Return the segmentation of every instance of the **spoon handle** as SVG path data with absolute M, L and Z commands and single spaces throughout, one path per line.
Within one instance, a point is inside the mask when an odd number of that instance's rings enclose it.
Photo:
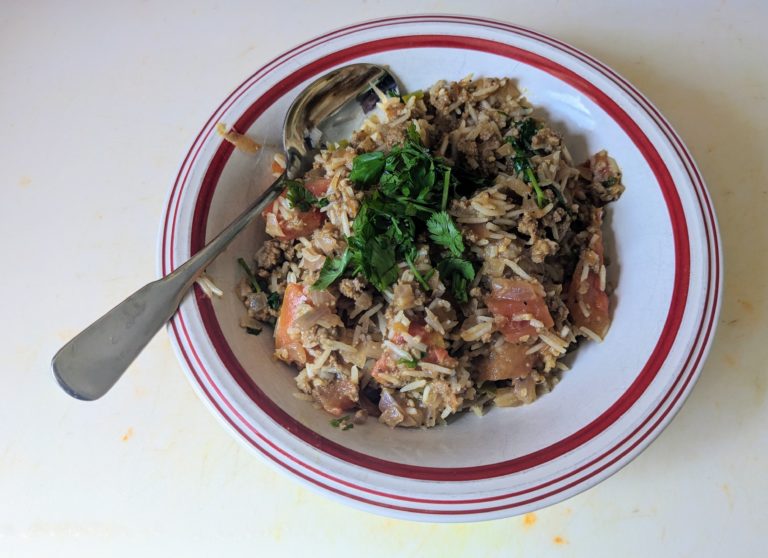
M 94 400 L 104 395 L 116 382 L 161 327 L 173 316 L 185 295 L 204 270 L 244 228 L 270 204 L 282 192 L 285 178 L 284 173 L 246 210 L 196 254 L 168 275 L 144 286 L 108 312 L 62 347 L 53 358 L 51 365 L 55 376 L 62 388 L 71 396 L 83 400 Z

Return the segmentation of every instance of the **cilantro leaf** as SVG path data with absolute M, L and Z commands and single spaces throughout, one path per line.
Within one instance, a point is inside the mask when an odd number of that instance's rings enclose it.
M 475 279 L 475 271 L 472 263 L 467 260 L 460 258 L 446 258 L 439 263 L 437 268 L 442 278 L 450 283 L 452 293 L 457 302 L 464 303 L 468 302 L 468 292 L 469 282 Z
M 464 246 L 461 233 L 457 228 L 449 214 L 445 210 L 432 215 L 427 222 L 427 227 L 429 231 L 431 239 L 437 244 L 446 248 L 455 256 L 460 257 L 464 251 Z
M 415 143 L 419 144 L 421 143 L 421 139 L 419 134 L 414 125 L 413 124 L 408 127 L 407 131 L 408 139 Z
M 337 428 L 350 419 L 350 415 L 346 415 L 344 416 L 330 420 L 329 423 L 332 427 Z
M 548 201 L 548 199 L 539 185 L 536 177 L 531 167 L 527 167 L 526 170 L 526 175 L 528 182 L 534 190 L 536 197 L 537 205 L 541 208 L 545 207 Z
M 245 273 L 249 285 L 254 292 L 260 292 L 264 290 L 260 284 L 259 279 L 255 275 L 245 260 L 242 257 L 237 259 L 237 262 L 242 269 Z
M 444 211 L 447 209 L 448 196 L 451 180 L 451 170 L 452 169 L 448 168 L 444 175 L 442 196 L 441 203 L 441 210 Z
M 514 148 L 514 153 L 512 165 L 515 172 L 522 175 L 523 180 L 531 186 L 535 194 L 536 200 L 538 207 L 543 208 L 548 203 L 548 199 L 539 185 L 530 157 L 534 154 L 532 150 L 531 142 L 538 129 L 535 119 L 528 118 L 517 123 L 516 125 L 518 133 L 517 137 L 509 136 L 505 140 Z
M 533 136 L 535 135 L 538 129 L 536 122 L 533 118 L 527 118 L 516 124 L 518 131 L 518 141 L 528 149 L 530 149 Z
M 415 267 L 417 237 L 426 232 L 432 234 L 435 241 L 457 257 L 463 255 L 464 247 L 460 232 L 446 211 L 450 196 L 456 193 L 458 182 L 446 160 L 433 156 L 423 144 L 415 125 L 410 125 L 403 142 L 392 147 L 388 153 L 375 152 L 358 155 L 353 161 L 353 169 L 350 177 L 358 186 L 373 187 L 364 192 L 358 212 L 352 224 L 352 234 L 347 238 L 348 248 L 344 257 L 326 261 L 318 280 L 313 288 L 326 288 L 344 273 L 363 276 L 377 290 L 384 291 L 397 281 L 400 273 L 399 263 L 406 262 L 417 280 L 425 290 L 429 288 L 427 281 Z
M 384 291 L 396 281 L 398 277 L 398 267 L 394 248 L 387 242 L 385 238 L 376 236 L 370 239 L 366 246 L 368 257 L 368 264 L 367 273 L 369 281 L 380 291 Z
M 300 182 L 296 180 L 290 180 L 286 182 L 287 187 L 286 192 L 286 197 L 291 208 L 295 208 L 302 212 L 307 212 L 311 210 L 313 206 L 320 208 L 325 206 L 329 203 L 326 197 L 319 199 Z
M 349 263 L 351 258 L 351 252 L 347 248 L 340 258 L 326 258 L 326 259 L 320 271 L 319 277 L 311 287 L 312 290 L 322 290 L 326 289 L 337 279 L 343 274 Z
M 348 179 L 360 185 L 367 186 L 375 184 L 380 178 L 385 166 L 385 154 L 379 150 L 374 152 L 366 153 L 359 155 L 353 160 L 353 167 Z
M 282 302 L 281 297 L 277 292 L 271 292 L 267 297 L 267 302 L 270 308 L 275 309 L 280 308 Z
M 421 274 L 418 270 L 415 265 L 415 261 L 417 253 L 416 247 L 414 245 L 405 256 L 406 261 L 408 264 L 415 278 L 420 284 L 425 291 L 428 291 L 430 287 L 426 280 Z M 430 270 L 431 273 L 434 270 Z
M 407 368 L 414 369 L 418 366 L 419 362 L 418 358 L 413 357 L 415 358 L 409 359 L 401 358 L 397 360 L 397 364 L 400 364 L 406 366 Z

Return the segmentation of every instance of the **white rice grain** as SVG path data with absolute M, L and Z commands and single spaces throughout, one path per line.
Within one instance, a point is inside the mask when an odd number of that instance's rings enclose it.
M 578 302 L 579 306 L 580 309 L 585 318 L 589 318 L 591 314 L 589 309 L 585 303 L 584 303 L 583 299 L 579 298 Z
M 412 355 L 395 344 L 388 340 L 384 340 L 383 345 L 385 346 L 396 355 L 401 358 L 408 360 L 410 360 L 414 357 Z
M 579 283 L 583 283 L 587 279 L 589 272 L 589 266 L 587 265 L 583 265 L 581 272 L 580 279 Z
M 476 325 L 459 333 L 463 340 L 468 342 L 473 341 L 479 339 L 485 335 L 491 333 L 493 326 L 493 322 L 481 322 Z
M 416 337 L 412 336 L 406 332 L 401 332 L 400 335 L 406 342 L 409 348 L 418 350 L 425 353 L 428 349 L 427 345 L 419 341 L 418 341 Z
M 604 292 L 606 288 L 606 269 L 605 265 L 601 265 L 599 273 L 599 276 L 600 290 Z
M 541 342 L 537 344 L 528 349 L 525 353 L 527 355 L 535 354 L 547 345 L 543 342 Z
M 358 321 L 359 324 L 369 319 L 381 309 L 383 305 L 382 303 L 378 303 L 372 307 L 363 314 L 361 316 Z
M 409 383 L 402 387 L 399 391 L 403 393 L 417 389 L 425 386 L 427 382 L 423 379 L 421 380 L 417 380 Z
M 480 224 L 488 222 L 490 220 L 486 217 L 476 216 L 460 216 L 456 218 L 458 223 L 467 224 Z
M 419 368 L 426 371 L 435 372 L 435 373 L 453 375 L 454 371 L 453 369 L 432 363 L 424 362 L 419 362 Z
M 441 335 L 445 335 L 445 330 L 443 326 L 440 322 L 438 318 L 429 308 L 425 308 L 425 322 L 434 330 Z
M 502 261 L 515 273 L 521 278 L 529 281 L 532 280 L 531 276 L 526 273 L 517 263 L 507 258 L 503 258 Z

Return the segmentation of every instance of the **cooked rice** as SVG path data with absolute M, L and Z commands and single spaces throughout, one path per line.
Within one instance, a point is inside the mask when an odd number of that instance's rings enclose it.
M 304 181 L 325 180 L 327 205 L 318 210 L 320 226 L 288 240 L 286 231 L 301 218 L 284 197 L 265 216 L 265 228 L 270 237 L 256 256 L 256 275 L 268 292 L 254 292 L 246 285 L 238 287 L 251 319 L 272 323 L 282 315 L 279 307 L 267 302 L 267 295 L 283 297 L 295 283 L 304 297 L 288 331 L 291 344 L 279 340 L 275 357 L 297 364 L 298 397 L 312 401 L 337 416 L 363 409 L 390 426 L 429 427 L 444 423 L 450 415 L 469 409 L 481 416 L 489 406 L 516 407 L 551 391 L 568 368 L 560 359 L 585 339 L 601 341 L 608 329 L 606 282 L 601 226 L 603 207 L 623 192 L 619 167 L 603 150 L 576 168 L 559 134 L 542 121 L 530 141 L 530 163 L 544 195 L 544 204 L 537 200 L 528 180 L 515 164 L 514 142 L 534 110 L 509 79 L 466 78 L 458 82 L 438 82 L 422 94 L 397 98 L 380 93 L 379 114 L 368 118 L 350 140 L 329 146 L 319 154 Z M 485 185 L 453 199 L 447 209 L 460 230 L 477 274 L 468 286 L 469 300 L 462 304 L 453 299 L 436 267 L 435 254 L 426 237 L 420 239 L 413 267 L 429 282 L 426 290 L 407 263 L 398 264 L 398 281 L 380 293 L 361 276 L 341 279 L 322 291 L 309 291 L 326 259 L 339 256 L 345 249 L 364 195 L 348 178 L 357 154 L 374 151 L 387 151 L 404 140 L 411 125 L 424 143 L 453 167 L 486 181 Z M 271 164 L 274 174 L 284 170 L 286 158 L 278 153 Z M 215 294 L 216 288 L 203 276 L 200 287 Z

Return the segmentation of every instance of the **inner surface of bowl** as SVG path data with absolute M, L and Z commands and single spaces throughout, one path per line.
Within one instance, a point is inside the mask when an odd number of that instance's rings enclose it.
M 234 290 L 242 275 L 235 261 L 238 256 L 250 261 L 264 239 L 264 222 L 259 220 L 237 238 L 230 248 L 207 271 L 225 294 L 219 299 L 197 301 L 203 308 L 212 305 L 212 314 L 203 313 L 208 332 L 230 369 L 213 370 L 217 375 L 238 377 L 239 387 L 251 384 L 286 415 L 321 439 L 369 456 L 406 465 L 447 468 L 477 466 L 512 460 L 542 450 L 574 435 L 608 412 L 642 375 L 655 373 L 645 368 L 667 321 L 672 296 L 675 256 L 669 212 L 655 175 L 647 160 L 618 122 L 588 95 L 546 71 L 518 60 L 486 52 L 430 48 L 402 49 L 364 56 L 358 60 L 387 65 L 408 91 L 423 89 L 440 79 L 457 80 L 469 75 L 512 77 L 543 118 L 562 134 L 576 162 L 605 147 L 617 160 L 624 174 L 625 195 L 608 209 L 606 224 L 606 250 L 610 259 L 608 282 L 616 287 L 612 297 L 613 323 L 604 343 L 585 342 L 568 360 L 571 367 L 553 391 L 528 406 L 490 410 L 483 418 L 467 412 L 446 426 L 428 430 L 389 428 L 373 419 L 344 433 L 329 424 L 330 416 L 295 396 L 294 369 L 271 358 L 274 347 L 269 327 L 258 337 L 246 334 L 238 324 L 245 311 Z M 266 146 L 256 157 L 232 150 L 213 173 L 209 168 L 205 180 L 216 180 L 209 207 L 197 206 L 194 227 L 204 220 L 206 242 L 238 214 L 272 181 L 269 168 L 272 153 L 280 148 L 283 117 L 291 101 L 314 75 L 289 88 L 273 100 L 247 129 L 247 133 Z M 232 393 L 247 411 L 256 404 L 248 394 Z M 264 91 L 253 91 L 249 106 L 264 101 Z M 231 125 L 243 117 L 234 110 L 226 122 Z M 239 388 L 229 382 L 234 393 Z

